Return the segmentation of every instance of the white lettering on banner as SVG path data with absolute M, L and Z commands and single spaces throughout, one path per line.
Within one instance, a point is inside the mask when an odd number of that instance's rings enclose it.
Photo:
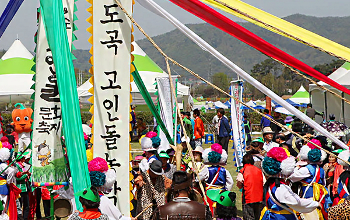
M 118 207 L 123 214 L 129 216 L 130 214 L 130 204 L 128 201 L 130 197 L 129 180 L 129 146 L 130 138 L 129 134 L 130 112 L 130 72 L 131 50 L 131 22 L 120 9 L 116 3 L 112 0 L 95 0 L 93 3 L 93 24 L 94 86 L 94 136 L 93 140 L 94 148 L 93 157 L 101 157 L 106 159 L 111 168 L 115 169 L 117 174 L 117 182 L 112 192 L 108 195 Z M 132 8 L 132 0 L 123 0 L 121 2 L 124 8 L 131 14 Z
M 51 51 L 48 44 L 42 17 L 39 14 L 38 24 L 36 58 L 36 70 L 35 89 L 34 116 L 32 142 L 32 149 L 33 153 L 32 162 L 33 166 L 32 173 L 32 182 L 60 182 L 67 181 L 67 176 L 64 155 L 61 143 L 61 106 L 57 84 L 56 73 Z M 74 7 L 74 0 L 64 0 L 63 3 L 67 34 L 70 46 L 72 43 Z

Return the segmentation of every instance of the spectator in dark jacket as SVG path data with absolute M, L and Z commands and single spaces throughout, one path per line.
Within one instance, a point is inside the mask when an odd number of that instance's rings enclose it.
M 270 127 L 271 121 L 264 117 L 262 117 L 260 124 L 261 128 L 263 129 L 265 127 Z M 271 118 L 273 117 L 269 114 L 269 110 L 268 109 L 264 109 L 264 113 L 267 117 Z
M 219 118 L 219 122 L 218 135 L 217 144 L 218 142 L 227 153 L 228 151 L 228 145 L 230 137 L 231 129 L 230 125 L 227 118 L 225 116 L 224 118 L 225 112 L 223 108 L 219 108 L 217 111 L 217 114 Z

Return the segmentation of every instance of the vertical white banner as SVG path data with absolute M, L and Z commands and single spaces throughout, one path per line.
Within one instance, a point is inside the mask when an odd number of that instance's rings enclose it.
M 158 95 L 158 102 L 160 110 L 160 115 L 166 127 L 171 138 L 174 140 L 174 126 L 173 119 L 175 102 L 175 98 L 171 90 L 169 78 L 165 77 L 161 77 L 163 78 L 156 78 Z M 161 139 L 161 144 L 158 150 L 159 151 L 163 150 L 165 151 L 170 148 L 169 147 L 169 143 L 163 131 L 159 128 L 159 136 Z M 173 83 L 173 85 L 176 86 L 176 79 L 172 77 Z
M 61 107 L 54 64 L 51 51 L 48 44 L 42 17 L 39 14 L 38 25 L 36 55 L 35 95 L 34 106 L 34 116 L 32 140 L 32 181 L 37 183 L 58 182 L 67 181 L 67 176 L 64 155 L 61 143 Z M 63 5 L 66 24 L 67 33 L 70 46 L 72 45 L 73 23 L 74 11 L 74 0 L 63 0 Z
M 234 99 L 231 98 L 231 117 L 233 136 L 234 150 L 234 154 L 237 168 L 239 169 L 244 166 L 242 162 L 245 149 L 244 126 L 243 121 L 243 112 L 240 103 Z M 241 81 L 232 81 L 230 91 L 231 91 L 231 95 L 237 98 L 242 101 L 243 93 L 243 82 Z
M 131 51 L 131 22 L 113 0 L 93 0 L 93 31 L 94 95 L 94 139 L 93 137 L 94 148 L 93 157 L 102 157 L 107 161 L 111 168 L 115 169 L 117 174 L 117 185 L 108 197 L 116 203 L 122 214 L 130 216 L 129 161 L 130 161 L 129 154 L 130 139 L 129 135 L 130 111 L 130 73 Z M 132 0 L 121 0 L 120 2 L 130 15 L 132 13 Z

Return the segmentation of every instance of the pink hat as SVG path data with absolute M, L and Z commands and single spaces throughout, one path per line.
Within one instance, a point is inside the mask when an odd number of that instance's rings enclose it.
M 135 161 L 141 161 L 143 158 L 143 156 L 141 155 L 137 155 L 134 160 Z
M 220 154 L 222 154 L 222 150 L 223 150 L 221 145 L 217 143 L 211 145 L 211 150 L 216 152 Z
M 307 145 L 310 149 L 314 149 L 316 148 L 319 149 L 314 145 L 315 144 L 319 146 L 319 147 L 323 147 L 322 146 L 320 141 L 316 139 L 312 139 L 310 142 L 312 142 L 312 143 L 310 143 L 308 142 Z M 313 144 L 311 144 L 313 143 L 315 143 Z

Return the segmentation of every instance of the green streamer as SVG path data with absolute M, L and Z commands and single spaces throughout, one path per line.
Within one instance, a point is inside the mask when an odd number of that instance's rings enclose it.
M 133 62 L 132 64 L 134 65 L 135 69 L 135 71 L 131 73 L 134 79 L 134 81 L 138 88 L 148 107 L 149 107 L 159 126 L 165 134 L 168 141 L 171 145 L 174 145 L 174 143 L 169 133 L 158 112 L 156 107 L 153 102 L 150 95 L 145 86 L 137 70 L 137 69 Z
M 87 164 L 86 151 L 83 136 L 82 124 L 75 76 L 73 63 L 71 57 L 71 53 L 68 41 L 63 8 L 62 0 L 40 0 L 42 16 L 44 20 L 46 34 L 49 46 L 51 50 L 56 71 L 57 82 L 60 96 L 62 115 L 63 133 L 64 133 L 70 168 L 74 189 L 74 193 L 76 193 L 83 190 L 91 185 Z M 76 197 L 77 210 L 81 208 L 78 197 Z

